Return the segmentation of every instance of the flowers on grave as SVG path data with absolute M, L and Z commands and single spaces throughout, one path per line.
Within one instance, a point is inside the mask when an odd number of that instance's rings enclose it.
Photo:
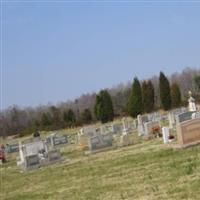
M 160 132 L 160 126 L 154 126 L 153 128 L 152 126 L 152 131 L 153 133 L 157 133 Z
M 160 134 L 161 129 L 159 125 L 156 125 L 152 127 L 152 132 L 155 137 L 162 137 L 160 136 L 161 132 Z

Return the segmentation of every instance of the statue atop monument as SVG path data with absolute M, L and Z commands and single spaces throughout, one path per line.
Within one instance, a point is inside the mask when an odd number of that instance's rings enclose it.
M 189 111 L 197 111 L 196 107 L 195 100 L 192 96 L 192 92 L 190 91 L 188 92 L 189 96 L 189 100 L 188 98 L 189 106 Z

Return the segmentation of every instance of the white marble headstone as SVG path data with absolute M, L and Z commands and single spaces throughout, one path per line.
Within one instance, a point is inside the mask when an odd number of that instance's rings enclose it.
M 163 127 L 162 130 L 163 140 L 164 144 L 168 143 L 169 141 L 169 128 L 167 127 Z

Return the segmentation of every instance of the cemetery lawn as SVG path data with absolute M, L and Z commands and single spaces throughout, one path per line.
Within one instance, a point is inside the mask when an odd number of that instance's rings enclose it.
M 161 200 L 170 199 L 174 200 L 191 199 L 191 200 L 200 199 L 200 146 L 196 146 L 183 150 L 173 149 L 168 146 L 164 146 L 161 139 L 146 141 L 140 141 L 136 144 L 131 146 L 115 149 L 91 155 L 86 155 L 74 145 L 69 145 L 61 149 L 63 153 L 64 160 L 60 163 L 27 172 L 22 172 L 16 165 L 16 155 L 9 156 L 9 162 L 1 167 L 1 190 L 0 199 L 4 200 L 86 200 Z

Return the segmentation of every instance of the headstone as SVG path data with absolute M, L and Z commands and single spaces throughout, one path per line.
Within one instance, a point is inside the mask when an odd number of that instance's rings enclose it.
M 31 155 L 26 155 L 25 157 L 25 161 L 24 165 L 26 166 L 24 166 L 27 171 L 28 168 L 28 170 L 36 168 L 38 168 L 40 164 L 38 155 L 37 154 L 33 154 Z
M 185 112 L 176 116 L 176 119 L 177 123 L 180 123 L 185 121 L 193 119 L 192 118 L 192 114 L 196 112 L 193 111 L 188 111 L 190 112 Z
M 122 134 L 120 137 L 120 146 L 127 146 L 132 144 L 133 143 L 130 138 L 130 135 L 128 134 Z
M 47 144 L 38 137 L 34 137 L 36 138 L 30 138 L 20 142 L 19 145 L 19 149 L 20 159 L 17 163 L 17 165 L 22 167 L 22 169 L 27 170 L 32 169 L 49 164 L 50 163 L 53 161 L 59 160 L 61 156 L 60 153 L 61 152 L 57 149 L 52 149 L 50 150 Z
M 113 127 L 113 132 L 116 133 L 120 133 L 123 129 L 123 125 L 118 123 L 112 125 Z
M 169 126 L 171 129 L 174 128 L 174 127 L 176 123 L 175 119 L 175 115 L 173 113 L 169 112 L 168 114 Z
M 138 115 L 137 117 L 138 131 L 138 135 L 140 136 L 145 135 L 145 131 L 144 124 L 146 122 L 148 122 L 148 116 L 145 115 L 141 116 L 143 115 Z
M 126 135 L 130 132 L 130 128 L 129 124 L 128 119 L 124 117 L 123 119 L 122 117 L 123 129 L 123 135 Z
M 101 135 L 102 134 L 111 134 L 115 133 L 112 125 L 108 124 L 110 125 L 107 124 L 106 125 L 102 125 L 100 128 Z
M 80 129 L 80 130 L 77 135 L 77 137 L 78 145 L 83 149 L 85 149 L 89 147 L 88 140 L 88 138 L 95 136 L 99 134 L 100 134 L 101 130 L 99 127 L 99 129 L 94 126 L 90 125 L 92 126 L 86 126 Z
M 81 128 L 79 133 L 82 135 L 93 136 L 98 135 L 96 134 L 100 133 L 100 129 L 98 128 L 95 127 L 97 126 L 91 125 L 90 126 L 86 126 L 82 128 Z
M 200 112 L 194 112 L 196 113 L 192 113 L 191 118 L 193 119 L 200 118 Z
M 162 132 L 164 145 L 165 144 L 169 142 L 169 128 L 167 127 L 162 127 Z
M 181 122 L 182 123 L 177 124 L 177 137 L 179 145 L 181 145 L 183 147 L 188 146 L 192 144 L 195 144 L 200 142 L 200 118 L 195 118 L 197 119 L 193 119 Z
M 68 139 L 66 135 L 51 134 L 51 135 L 46 138 L 46 142 L 47 144 L 51 144 L 52 146 L 56 146 L 68 143 Z
M 48 153 L 48 157 L 50 163 L 51 162 L 56 161 L 61 159 L 61 154 L 59 149 L 52 149 L 54 150 L 50 150 Z
M 78 143 L 82 149 L 84 149 L 88 147 L 88 136 L 84 135 L 79 135 L 78 138 Z
M 103 148 L 112 146 L 112 136 L 111 134 L 105 135 L 97 134 L 99 135 L 93 136 L 88 138 L 89 147 L 90 151 L 94 151 L 99 149 L 103 149 Z
M 8 153 L 12 153 L 19 152 L 19 144 L 18 143 L 15 143 L 11 144 L 6 144 L 6 152 Z
M 144 123 L 145 133 L 145 135 L 148 135 L 160 132 L 160 123 L 156 121 L 151 121 L 153 122 L 148 122 Z
M 37 142 L 26 144 L 26 150 L 25 148 L 26 154 L 27 155 L 34 155 L 39 153 L 40 151 L 45 150 L 44 142 L 43 141 L 39 141 Z

